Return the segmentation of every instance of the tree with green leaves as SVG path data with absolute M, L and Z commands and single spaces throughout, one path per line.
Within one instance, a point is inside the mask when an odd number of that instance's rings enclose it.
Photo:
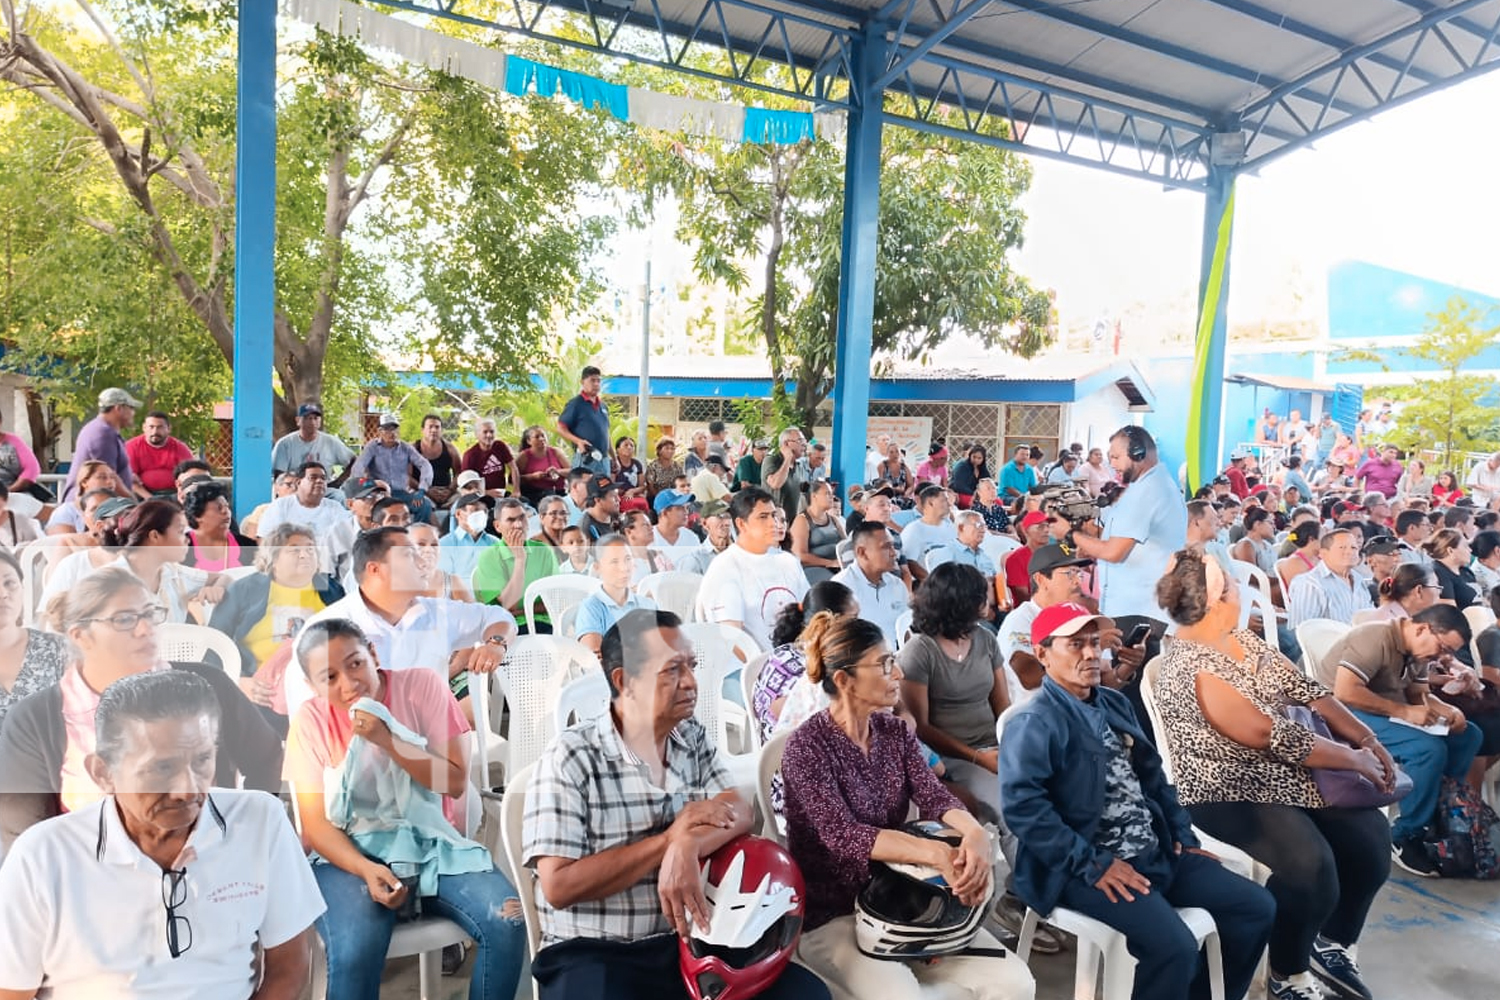
M 382 375 L 382 354 L 393 350 L 447 371 L 507 382 L 524 377 L 529 353 L 549 335 L 553 317 L 592 296 L 591 261 L 611 224 L 583 203 L 600 182 L 612 127 L 598 115 L 552 101 L 523 101 L 364 51 L 352 40 L 301 30 L 280 59 L 275 336 L 278 430 L 288 429 L 299 401 L 349 395 Z M 69 0 L 45 7 L 0 0 L 0 115 L 1 227 L 25 260 L 7 268 L 0 294 L 0 333 L 12 346 L 10 362 L 52 373 L 58 391 L 74 390 L 76 410 L 85 409 L 90 386 L 116 382 L 144 390 L 151 402 L 183 414 L 224 396 L 233 356 L 234 3 L 229 0 Z
M 1494 308 L 1483 309 L 1455 295 L 1440 310 L 1429 315 L 1429 323 L 1414 345 L 1401 352 L 1408 357 L 1436 367 L 1437 377 L 1417 377 L 1388 391 L 1393 399 L 1403 402 L 1394 439 L 1403 448 L 1414 451 L 1437 449 L 1444 465 L 1452 466 L 1467 452 L 1492 450 L 1500 444 L 1500 432 L 1493 403 L 1494 381 L 1488 377 L 1464 374 L 1482 354 L 1495 347 L 1500 336 L 1500 320 Z
M 679 237 L 693 246 L 695 270 L 702 279 L 722 282 L 737 293 L 757 279 L 763 289 L 744 325 L 757 331 L 773 371 L 775 410 L 811 427 L 817 405 L 831 392 L 835 356 L 845 153 L 840 145 L 821 140 L 785 145 L 646 138 L 657 154 L 639 157 L 636 184 L 647 199 L 669 191 L 680 205 Z M 1049 298 L 1012 269 L 1008 255 L 1020 245 L 1025 218 L 1015 203 L 1029 184 L 1030 169 L 1022 158 L 1008 150 L 892 127 L 884 137 L 872 343 L 875 352 L 922 359 L 956 331 L 976 336 L 986 347 L 1031 357 L 1052 341 L 1054 326 Z

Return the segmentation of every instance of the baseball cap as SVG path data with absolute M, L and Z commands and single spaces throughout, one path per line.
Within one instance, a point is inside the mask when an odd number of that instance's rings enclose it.
M 1081 605 L 1071 602 L 1065 602 L 1042 610 L 1032 624 L 1031 635 L 1033 647 L 1038 647 L 1046 640 L 1051 638 L 1072 636 L 1092 622 L 1104 621 L 1103 616 L 1093 614 Z
M 483 482 L 483 476 L 477 471 L 471 469 L 460 472 L 455 481 L 456 486 L 461 487 L 473 482 Z
M 613 491 L 617 491 L 618 487 L 614 480 L 608 476 L 600 475 L 590 480 L 586 496 L 591 500 L 601 498 Z
M 1242 447 L 1236 447 L 1230 452 L 1230 460 L 1242 460 L 1250 457 L 1251 453 L 1250 449 Z
M 114 518 L 137 506 L 137 502 L 129 498 L 123 497 L 112 497 L 101 502 L 95 509 L 94 515 L 96 519 Z
M 1070 551 L 1060 544 L 1052 543 L 1043 546 L 1032 553 L 1028 565 L 1028 577 L 1039 572 L 1049 572 L 1061 567 L 1091 565 L 1093 561 L 1077 556 L 1076 551 Z
M 894 491 L 887 485 L 881 485 L 876 487 L 866 489 L 862 495 L 864 500 L 868 500 L 875 497 L 882 497 L 890 498 L 894 497 Z
M 718 453 L 710 453 L 705 462 L 705 466 L 718 466 L 716 467 L 727 469 L 727 466 L 723 458 Z
M 137 399 L 121 388 L 111 387 L 102 391 L 98 396 L 97 405 L 100 410 L 116 406 L 127 406 L 138 410 L 143 404 Z
M 391 426 L 399 426 L 400 420 L 398 416 L 392 413 L 382 413 L 379 418 L 379 427 L 383 428 Z
M 1362 556 L 1395 554 L 1400 551 L 1400 546 L 1392 536 L 1386 535 L 1379 535 L 1366 542 L 1362 549 Z
M 692 494 L 678 491 L 673 489 L 665 489 L 658 493 L 653 502 L 654 509 L 659 514 L 671 506 L 686 506 L 694 502 L 694 498 Z
M 1021 525 L 1023 529 L 1039 524 L 1045 524 L 1049 522 L 1049 517 L 1040 511 L 1030 511 L 1022 518 Z
M 769 443 L 765 440 L 757 440 L 752 443 L 752 449 L 769 449 Z
M 383 494 L 389 492 L 374 479 L 366 479 L 360 481 L 348 494 L 351 499 L 363 499 L 378 493 Z
M 323 411 L 320 404 L 315 402 L 309 402 L 300 405 L 298 409 L 298 417 L 313 415 L 323 416 Z
M 1332 512 L 1335 517 L 1340 516 L 1346 513 L 1357 512 L 1363 512 L 1364 508 L 1357 504 L 1347 501 L 1341 501 L 1335 503 L 1332 508 Z
M 452 510 L 456 511 L 470 506 L 481 507 L 487 507 L 485 499 L 482 495 L 474 494 L 457 497 L 452 504 Z
M 1231 483 L 1227 476 L 1219 475 L 1213 478 L 1210 485 L 1219 486 L 1230 486 Z
M 729 511 L 729 506 L 721 499 L 713 499 L 703 503 L 700 508 L 700 517 L 704 518 L 727 515 Z

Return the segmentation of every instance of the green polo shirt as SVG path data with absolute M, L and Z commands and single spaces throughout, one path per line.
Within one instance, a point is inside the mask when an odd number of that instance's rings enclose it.
M 509 545 L 502 543 L 485 548 L 478 558 L 471 582 L 477 600 L 487 604 L 495 602 L 513 576 L 516 558 Z M 557 574 L 558 566 L 555 552 L 549 544 L 535 540 L 528 540 L 524 543 L 528 554 L 525 569 L 525 587 L 529 588 L 536 581 Z M 519 616 L 524 616 L 525 608 L 510 609 Z M 544 614 L 537 614 L 537 622 L 548 621 Z

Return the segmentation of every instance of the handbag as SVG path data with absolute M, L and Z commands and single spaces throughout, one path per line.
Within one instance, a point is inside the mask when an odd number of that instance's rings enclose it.
M 1386 792 L 1363 775 L 1351 770 L 1313 767 L 1308 769 L 1320 794 L 1328 806 L 1339 808 L 1358 808 L 1383 807 L 1399 801 L 1412 791 L 1413 783 L 1409 775 L 1397 765 L 1395 782 L 1391 791 Z M 1334 742 L 1343 742 L 1334 736 L 1323 717 L 1307 705 L 1286 705 L 1283 710 L 1288 719 L 1310 730 L 1316 735 Z

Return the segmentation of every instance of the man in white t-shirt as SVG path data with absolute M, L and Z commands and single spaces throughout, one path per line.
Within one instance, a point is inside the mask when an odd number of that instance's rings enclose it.
M 810 586 L 797 558 L 777 546 L 777 507 L 770 493 L 759 487 L 747 487 L 736 494 L 729 508 L 737 539 L 713 560 L 706 569 L 697 600 L 701 619 L 741 627 L 765 650 L 772 649 L 771 636 L 775 620 L 785 606 L 801 602 Z
M 308 461 L 295 469 L 297 480 L 295 492 L 272 502 L 261 515 L 258 525 L 260 537 L 268 537 L 281 524 L 295 524 L 305 526 L 313 530 L 319 553 L 320 571 L 334 578 L 342 578 L 347 571 L 347 554 L 359 529 L 355 515 L 341 503 L 327 497 L 328 471 L 319 462 Z
M 295 997 L 305 988 L 310 966 L 310 928 L 326 908 L 301 846 L 277 798 L 258 791 L 211 789 L 220 727 L 219 703 L 210 685 L 191 673 L 161 670 L 117 680 L 102 694 L 95 716 L 96 751 L 85 759 L 90 776 L 107 795 L 88 806 L 34 825 L 17 839 L 0 870 L 0 996 L 79 1000 L 125 995 L 176 1000 Z
M 920 518 L 907 524 L 901 531 L 901 553 L 909 562 L 912 574 L 919 582 L 927 577 L 925 558 L 932 549 L 943 549 L 957 544 L 956 529 L 950 517 L 950 505 L 947 492 L 942 486 L 927 484 L 917 491 L 917 502 Z
M 1466 483 L 1477 504 L 1487 507 L 1496 499 L 1500 497 L 1500 452 L 1496 452 L 1484 460 L 1477 463 L 1469 473 Z
M 901 576 L 897 574 L 898 559 L 894 541 L 885 525 L 877 521 L 863 520 L 850 532 L 855 561 L 831 579 L 849 587 L 859 605 L 859 617 L 878 625 L 893 650 L 902 638 L 897 633 L 897 621 L 910 605 L 910 594 Z

